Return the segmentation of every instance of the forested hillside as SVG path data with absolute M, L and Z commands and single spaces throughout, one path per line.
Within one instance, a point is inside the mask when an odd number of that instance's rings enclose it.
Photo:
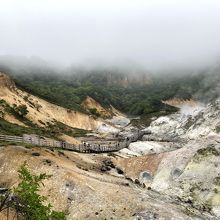
M 121 70 L 114 68 L 93 68 L 89 69 L 81 68 L 71 68 L 63 70 L 55 70 L 45 65 L 37 66 L 39 65 L 22 65 L 15 67 L 1 64 L 1 70 L 10 74 L 16 82 L 17 86 L 27 91 L 56 104 L 72 109 L 81 111 L 85 111 L 81 105 L 86 96 L 91 97 L 106 107 L 112 105 L 123 112 L 133 115 L 139 115 L 152 113 L 162 111 L 170 112 L 176 110 L 165 105 L 160 101 L 172 98 L 188 99 L 194 97 L 205 101 L 209 101 L 215 98 L 219 95 L 219 89 L 220 75 L 219 66 L 198 72 L 191 73 L 190 71 L 180 74 L 174 71 L 169 74 L 154 75 L 142 70 L 136 71 Z

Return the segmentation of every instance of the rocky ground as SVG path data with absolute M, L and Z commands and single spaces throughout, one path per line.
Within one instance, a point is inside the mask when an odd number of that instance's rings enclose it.
M 39 173 L 46 172 L 52 176 L 49 180 L 45 181 L 45 188 L 43 188 L 41 193 L 47 196 L 49 202 L 53 205 L 56 210 L 69 210 L 69 215 L 68 219 L 168 219 L 189 219 L 187 207 L 182 205 L 171 197 L 163 195 L 152 190 L 143 187 L 138 182 L 134 182 L 129 179 L 124 178 L 123 172 L 115 168 L 115 165 L 109 162 L 109 156 L 105 155 L 87 155 L 68 152 L 61 152 L 52 150 L 35 148 L 29 149 L 17 146 L 1 147 L 0 154 L 1 165 L 0 174 L 1 187 L 12 187 L 18 183 L 17 169 L 24 161 L 28 161 L 29 168 L 35 173 Z M 193 208 L 195 215 L 198 219 L 204 219 L 198 211 Z
M 194 219 L 220 219 L 220 138 L 217 127 L 220 123 L 220 102 L 217 101 L 205 108 L 191 111 L 186 114 L 179 113 L 156 119 L 149 127 L 145 129 L 146 133 L 142 140 L 130 144 L 129 148 L 113 154 L 80 154 L 72 152 L 35 148 L 27 148 L 19 146 L 4 146 L 0 148 L 0 187 L 12 187 L 18 183 L 17 168 L 26 160 L 33 173 L 47 172 L 53 176 L 46 181 L 41 193 L 47 196 L 50 203 L 58 210 L 69 210 L 68 219 L 159 219 L 163 220 Z M 126 136 L 132 133 L 134 129 L 128 125 L 118 135 Z
M 142 141 L 131 143 L 128 149 L 123 149 L 118 155 L 122 157 L 114 160 L 115 164 L 121 168 L 125 173 L 125 175 L 135 181 L 135 180 L 156 191 L 170 196 L 186 204 L 190 213 L 194 213 L 190 210 L 194 208 L 201 212 L 206 212 L 220 220 L 220 181 L 220 136 L 217 128 L 220 123 L 220 100 L 214 103 L 209 105 L 205 108 L 194 109 L 186 114 L 179 113 L 164 117 L 161 117 L 154 121 L 146 130 L 148 134 L 143 137 Z

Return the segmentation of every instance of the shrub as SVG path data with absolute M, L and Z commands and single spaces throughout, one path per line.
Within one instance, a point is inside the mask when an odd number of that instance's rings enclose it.
M 35 175 L 31 174 L 27 167 L 26 163 L 24 163 L 20 168 L 18 171 L 21 181 L 16 188 L 13 189 L 13 192 L 16 198 L 18 198 L 20 206 L 21 214 L 24 220 L 30 220 L 28 219 L 35 220 L 66 220 L 66 217 L 64 212 L 59 212 L 52 210 L 52 206 L 50 204 L 46 205 L 45 206 L 46 197 L 42 196 L 38 194 L 41 185 L 43 185 L 43 180 L 44 180 L 50 177 L 50 176 L 44 173 L 39 175 Z
M 26 105 L 21 105 L 17 106 L 14 106 L 14 110 L 16 114 L 17 114 L 21 117 L 23 117 L 27 115 L 28 111 Z
M 88 110 L 91 112 L 90 113 L 98 117 L 100 117 L 100 113 L 98 112 L 96 108 L 92 108 Z

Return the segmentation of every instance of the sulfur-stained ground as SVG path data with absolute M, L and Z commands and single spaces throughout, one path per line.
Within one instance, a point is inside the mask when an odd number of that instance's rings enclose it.
M 45 182 L 45 186 L 40 193 L 48 197 L 48 202 L 50 202 L 56 210 L 68 210 L 69 214 L 68 219 L 116 219 L 168 219 L 182 220 L 192 219 L 188 214 L 186 208 L 181 204 L 169 197 L 145 188 L 128 180 L 122 175 L 114 176 L 100 170 L 103 164 L 103 160 L 110 159 L 107 155 L 80 154 L 71 152 L 61 152 L 54 150 L 35 148 L 30 149 L 17 146 L 6 146 L 0 148 L 0 186 L 11 187 L 17 184 L 19 180 L 17 173 L 18 168 L 25 160 L 33 173 L 40 173 L 45 172 L 53 176 Z M 205 219 L 198 213 L 198 219 Z M 196 214 L 193 218 L 196 219 Z

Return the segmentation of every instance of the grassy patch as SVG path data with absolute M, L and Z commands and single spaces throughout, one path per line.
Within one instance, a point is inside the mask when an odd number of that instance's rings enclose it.
M 42 136 L 51 137 L 55 137 L 52 131 L 41 128 L 34 125 L 31 125 L 34 127 L 25 127 L 14 124 L 8 122 L 3 119 L 0 119 L 0 134 L 10 135 L 21 136 L 24 134 L 36 134 Z
M 68 126 L 62 123 L 58 122 L 53 125 L 50 125 L 46 128 L 52 131 L 57 134 L 61 134 L 63 133 L 69 136 L 76 137 L 82 137 L 86 136 L 87 133 L 92 132 L 87 130 L 82 129 L 74 128 Z
M 8 145 L 17 145 L 19 144 L 15 142 L 11 142 L 5 141 L 0 140 L 0 147 Z
M 157 112 L 150 113 L 145 115 L 141 115 L 139 119 L 132 119 L 131 122 L 132 125 L 135 126 L 139 127 L 140 126 L 144 126 L 146 127 L 150 125 L 150 124 L 154 119 L 159 117 L 168 115 L 174 113 L 178 111 L 178 109 L 174 107 L 171 107 L 166 110 Z
M 12 115 L 18 120 L 22 122 L 28 126 L 34 126 L 34 124 L 25 117 L 24 116 L 24 115 L 19 114 L 17 110 L 15 110 L 19 107 L 17 106 L 11 107 L 6 101 L 1 99 L 0 102 L 0 107 L 1 105 L 4 109 L 4 111 L 11 115 Z
M 10 141 L 6 141 L 0 140 L 0 147 L 12 145 L 15 146 L 22 146 L 28 149 L 32 148 L 33 146 L 33 145 L 25 143 L 20 142 L 20 143 Z
M 0 119 L 0 134 L 9 135 L 21 136 L 24 134 L 36 134 L 40 136 L 44 136 L 50 138 L 52 138 L 58 140 L 58 136 L 64 133 L 65 134 L 74 137 L 82 137 L 86 135 L 89 131 L 81 129 L 73 128 L 67 126 L 61 123 L 57 122 L 56 124 L 47 126 L 48 127 L 39 127 L 35 125 L 31 124 L 33 125 L 30 127 L 25 127 L 14 124 L 8 122 L 3 119 Z

